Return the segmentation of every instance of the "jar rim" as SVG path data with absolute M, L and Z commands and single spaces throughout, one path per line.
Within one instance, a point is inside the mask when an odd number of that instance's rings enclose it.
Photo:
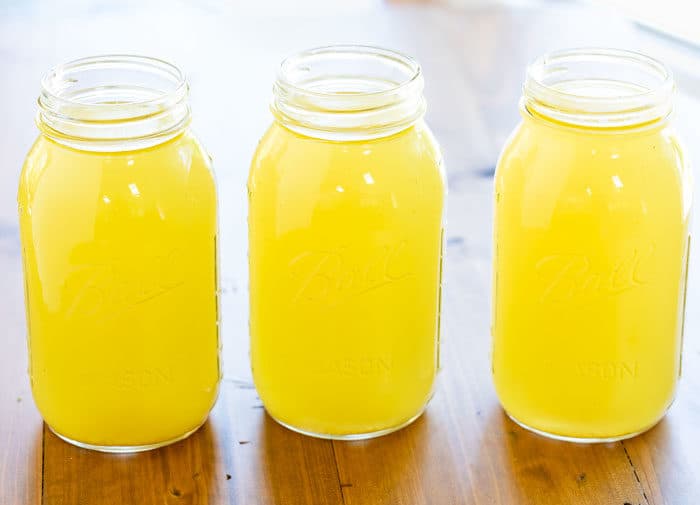
M 93 69 L 98 66 L 115 65 L 127 65 L 145 69 L 149 68 L 162 74 L 173 78 L 175 84 L 174 88 L 153 98 L 129 101 L 128 105 L 142 105 L 163 103 L 169 95 L 179 93 L 188 88 L 187 81 L 183 72 L 175 65 L 167 61 L 158 58 L 133 54 L 106 54 L 80 58 L 56 65 L 43 75 L 41 81 L 41 87 L 42 93 L 56 101 L 67 105 L 95 107 L 104 109 L 120 107 L 124 104 L 106 103 L 86 103 L 78 99 L 67 98 L 56 91 L 50 81 L 61 74 L 68 72 Z
M 288 78 L 288 71 L 305 59 L 319 56 L 343 54 L 349 54 L 378 57 L 394 63 L 400 64 L 411 70 L 410 76 L 405 80 L 388 89 L 358 92 L 354 92 L 353 96 L 359 97 L 366 96 L 374 97 L 394 93 L 422 79 L 422 70 L 420 64 L 412 57 L 398 51 L 370 45 L 352 44 L 338 44 L 318 47 L 291 54 L 283 59 L 279 66 L 277 73 L 277 83 L 297 92 L 320 97 L 328 97 L 337 96 L 339 92 L 310 89 L 304 86 L 297 85 Z
M 665 118 L 671 113 L 675 84 L 671 71 L 660 61 L 636 51 L 597 47 L 554 50 L 535 59 L 527 68 L 523 92 L 524 103 L 527 110 L 560 122 L 583 126 L 602 127 L 620 127 L 646 123 Z M 582 71 L 576 67 L 588 68 L 591 77 L 587 80 L 580 76 L 571 79 Z M 566 89 L 565 85 L 571 86 L 576 82 L 580 83 L 579 88 L 572 90 Z M 607 93 L 602 93 L 606 82 L 608 87 Z
M 410 127 L 424 115 L 423 78 L 421 67 L 416 60 L 397 51 L 366 45 L 331 45 L 306 50 L 287 57 L 280 63 L 273 89 L 274 98 L 270 109 L 278 122 L 288 129 L 309 137 L 331 140 L 365 140 L 389 136 Z
M 38 101 L 37 125 L 44 134 L 60 143 L 85 150 L 114 151 L 146 147 L 164 142 L 178 134 L 190 123 L 190 112 L 188 100 L 189 88 L 185 75 L 176 65 L 160 59 L 146 56 L 123 54 L 108 54 L 81 58 L 57 65 L 47 72 L 41 79 L 41 91 Z

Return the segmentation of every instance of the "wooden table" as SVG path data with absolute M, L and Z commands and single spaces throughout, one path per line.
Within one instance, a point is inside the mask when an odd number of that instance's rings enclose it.
M 323 2 L 305 12 L 297 2 L 259 2 L 244 11 L 233 2 L 206 0 L 190 6 L 176 0 L 166 2 L 105 0 L 86 6 L 75 0 L 60 9 L 47 0 L 7 1 L 0 8 L 0 110 L 3 116 L 0 143 L 0 324 L 0 505 L 149 505 L 153 504 L 330 505 L 566 504 L 635 505 L 687 505 L 700 504 L 700 369 L 698 247 L 694 256 L 688 299 L 683 380 L 676 403 L 667 418 L 651 431 L 633 440 L 603 445 L 574 445 L 542 439 L 513 425 L 500 409 L 491 384 L 489 358 L 491 185 L 494 165 L 500 147 L 517 120 L 517 102 L 526 62 L 552 48 L 595 44 L 637 48 L 667 60 L 677 73 L 681 94 L 678 106 L 679 125 L 692 149 L 700 146 L 697 66 L 700 56 L 691 48 L 664 39 L 609 13 L 566 3 L 517 8 L 483 7 L 462 10 L 434 5 L 386 5 L 366 0 L 333 9 Z M 32 401 L 28 380 L 20 257 L 14 199 L 21 162 L 36 133 L 33 118 L 40 74 L 55 62 L 99 52 L 144 52 L 176 61 L 190 73 L 196 129 L 214 156 L 221 196 L 222 287 L 225 376 L 219 401 L 206 426 L 187 440 L 159 451 L 129 456 L 110 456 L 79 449 L 60 441 L 44 427 Z M 444 148 L 450 187 L 444 297 L 443 364 L 437 392 L 426 414 L 412 426 L 381 439 L 352 443 L 317 440 L 286 431 L 267 417 L 249 381 L 247 366 L 247 292 L 244 183 L 251 153 L 270 118 L 267 108 L 274 69 L 282 55 L 310 46 L 350 41 L 386 45 L 415 55 L 423 64 L 427 81 L 428 119 Z

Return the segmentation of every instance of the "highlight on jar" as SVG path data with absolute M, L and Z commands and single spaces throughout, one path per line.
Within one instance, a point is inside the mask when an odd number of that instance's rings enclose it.
M 31 382 L 35 403 L 50 429 L 63 439 L 78 446 L 108 452 L 131 452 L 156 448 L 186 437 L 204 423 L 217 397 L 220 376 L 216 270 L 217 210 L 216 191 L 209 158 L 190 128 L 188 85 L 181 71 L 167 62 L 139 56 L 99 56 L 77 60 L 54 68 L 43 78 L 37 121 L 40 133 L 27 157 L 21 175 L 18 198 L 25 283 Z
M 354 46 L 331 46 L 306 51 L 287 58 L 281 65 L 274 86 L 273 121 L 259 145 L 253 159 L 248 180 L 251 362 L 255 385 L 268 413 L 281 424 L 303 434 L 336 439 L 362 439 L 386 434 L 406 426 L 421 415 L 431 397 L 439 364 L 439 341 L 443 215 L 446 185 L 440 150 L 424 119 L 423 76 L 418 62 L 407 56 L 381 48 Z
M 673 401 L 680 372 L 689 245 L 689 222 L 693 186 L 683 147 L 671 124 L 675 82 L 669 70 L 659 62 L 635 52 L 607 49 L 579 49 L 554 52 L 539 58 L 528 68 L 520 107 L 522 119 L 501 154 L 495 178 L 493 378 L 500 401 L 511 419 L 526 428 L 549 437 L 582 442 L 612 441 L 631 437 L 653 427 L 665 414 Z

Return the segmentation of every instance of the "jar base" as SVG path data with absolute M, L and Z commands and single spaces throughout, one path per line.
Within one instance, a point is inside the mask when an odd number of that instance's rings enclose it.
M 152 450 L 176 443 L 187 438 L 198 430 L 206 422 L 206 418 L 200 425 L 182 435 L 172 439 L 151 444 L 132 446 L 104 446 L 85 443 L 72 439 L 57 432 L 54 428 L 47 424 L 50 431 L 60 439 L 70 444 L 81 448 L 99 452 L 117 454 L 129 454 L 143 452 Z
M 302 429 L 286 423 L 274 417 L 268 411 L 267 413 L 275 422 L 290 430 L 303 435 L 316 438 L 341 441 L 356 441 L 372 439 L 386 435 L 401 430 L 414 422 L 426 411 L 424 406 L 417 414 L 406 421 L 396 426 L 377 431 L 354 434 L 332 434 L 318 433 Z
M 629 439 L 637 436 L 651 429 L 662 420 L 665 414 L 644 429 L 630 433 L 609 437 L 575 437 L 562 435 L 541 430 L 530 426 L 522 422 L 506 411 L 506 415 L 516 424 L 522 428 L 537 435 L 547 438 L 560 441 L 583 444 L 610 443 Z

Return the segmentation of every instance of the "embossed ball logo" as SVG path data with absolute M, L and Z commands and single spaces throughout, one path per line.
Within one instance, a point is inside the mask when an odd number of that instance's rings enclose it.
M 289 272 L 298 287 L 292 301 L 320 302 L 324 301 L 330 304 L 337 304 L 351 298 L 360 296 L 411 277 L 407 255 L 407 244 L 405 240 L 393 245 L 388 245 L 362 254 L 354 253 L 345 247 L 324 251 L 306 251 L 295 256 L 289 263 Z
M 540 301 L 544 303 L 555 303 L 568 301 L 574 299 L 591 299 L 603 296 L 615 296 L 650 282 L 649 273 L 656 247 L 653 243 L 646 247 L 637 248 L 615 259 L 602 259 L 584 254 L 554 254 L 548 255 L 539 260 L 535 267 L 538 277 L 542 280 Z

